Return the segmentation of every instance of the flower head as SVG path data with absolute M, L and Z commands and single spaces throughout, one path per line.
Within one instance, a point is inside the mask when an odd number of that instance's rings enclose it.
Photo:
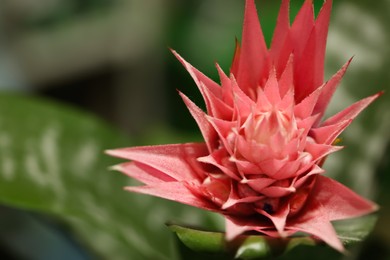
M 326 120 L 322 120 L 326 108 L 350 61 L 345 64 L 330 80 L 324 82 L 324 59 L 328 27 L 332 4 L 331 0 L 325 2 L 317 18 L 314 18 L 313 6 L 310 0 L 306 0 L 291 26 L 289 16 L 289 0 L 283 0 L 270 50 L 266 46 L 253 0 L 246 0 L 242 45 L 237 44 L 229 77 L 217 64 L 221 84 L 217 84 L 188 63 L 173 50 L 173 53 L 190 73 L 202 94 L 208 111 L 203 111 L 184 95 L 180 94 L 203 134 L 206 143 L 192 143 L 128 148 L 112 150 L 107 153 L 132 161 L 117 166 L 118 170 L 142 182 L 145 186 L 127 188 L 127 190 L 165 198 L 223 214 L 226 220 L 226 237 L 231 239 L 247 231 L 254 231 L 273 237 L 286 237 L 300 231 L 317 237 L 341 252 L 343 248 L 330 221 L 356 217 L 376 210 L 376 205 L 364 199 L 343 185 L 325 176 L 322 164 L 327 155 L 343 148 L 334 144 L 337 137 L 361 111 L 381 94 L 376 94 L 358 102 Z

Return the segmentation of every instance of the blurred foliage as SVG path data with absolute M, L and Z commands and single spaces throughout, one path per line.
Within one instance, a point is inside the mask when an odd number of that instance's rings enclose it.
M 107 168 L 117 161 L 104 155 L 103 151 L 109 148 L 127 146 L 130 142 L 124 135 L 112 129 L 91 115 L 50 102 L 25 96 L 2 94 L 0 98 L 0 116 L 1 120 L 0 143 L 0 167 L 1 171 L 0 200 L 4 204 L 47 213 L 65 220 L 74 232 L 80 235 L 94 252 L 106 259 L 175 259 L 174 246 L 171 234 L 166 229 L 164 222 L 170 217 L 186 218 L 191 222 L 187 215 L 196 214 L 192 219 L 194 223 L 213 222 L 206 214 L 198 214 L 184 207 L 178 207 L 172 203 L 139 195 L 127 196 L 122 187 L 130 183 L 125 176 L 108 172 Z
M 43 9 L 36 13 L 34 11 L 28 12 L 27 10 L 28 15 L 21 16 L 18 20 L 18 27 L 20 27 L 24 30 L 41 30 L 54 29 L 62 26 L 66 23 L 78 17 L 87 15 L 92 13 L 105 12 L 109 11 L 112 7 L 116 4 L 117 0 L 68 0 L 66 1 L 60 1 L 52 6 L 48 5 L 48 8 L 40 8 Z

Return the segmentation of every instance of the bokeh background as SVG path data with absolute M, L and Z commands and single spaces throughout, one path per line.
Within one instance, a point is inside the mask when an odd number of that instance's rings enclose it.
M 234 49 L 234 38 L 240 38 L 244 4 L 243 0 L 1 0 L 0 4 L 0 90 L 5 93 L 11 91 L 26 94 L 29 98 L 43 97 L 81 110 L 88 111 L 124 132 L 131 140 L 131 145 L 140 145 L 201 140 L 197 128 L 178 95 L 176 89 L 180 89 L 197 103 L 202 104 L 200 95 L 190 77 L 170 52 L 169 47 L 174 49 L 201 71 L 218 81 L 215 62 L 219 63 L 224 70 L 228 72 Z M 390 89 L 390 0 L 336 0 L 330 26 L 326 64 L 326 78 L 330 77 L 353 55 L 354 59 L 328 111 L 332 114 L 362 98 L 380 91 Z M 342 259 L 390 259 L 390 176 L 389 163 L 390 95 L 386 93 L 366 110 L 348 129 L 342 136 L 346 149 L 331 156 L 324 166 L 328 174 L 346 184 L 361 194 L 378 202 L 381 206 L 379 217 L 375 230 L 366 243 L 348 256 L 343 256 L 327 251 L 332 257 Z M 95 259 L 97 254 L 65 225 L 55 218 L 3 205 L 0 209 L 0 247 L 2 259 Z M 280 1 L 257 0 L 257 4 L 266 40 L 270 43 Z M 303 0 L 291 0 L 291 17 L 296 14 Z M 291 253 L 291 258 L 304 259 L 298 249 Z M 172 220 L 176 215 L 165 212 L 162 216 Z M 317 13 L 323 1 L 314 1 Z M 137 214 L 155 214 L 151 209 Z M 153 200 L 149 205 L 153 206 L 161 200 Z M 325 253 L 316 258 L 330 257 Z M 134 195 L 123 193 L 123 197 Z M 135 225 L 129 221 L 128 226 Z

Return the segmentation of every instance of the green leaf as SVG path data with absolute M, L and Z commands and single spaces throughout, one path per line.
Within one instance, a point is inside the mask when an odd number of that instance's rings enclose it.
M 338 235 L 338 236 L 345 246 L 353 245 L 362 241 L 367 237 L 374 228 L 375 225 L 378 218 L 377 214 L 371 214 L 366 216 L 358 218 L 339 221 L 336 221 L 333 223 Z
M 169 228 L 175 233 L 185 246 L 197 252 L 212 253 L 220 253 L 222 254 L 231 253 L 235 259 L 262 259 L 271 258 L 288 252 L 298 246 L 304 245 L 308 246 L 323 245 L 323 243 L 309 236 L 303 234 L 285 239 L 280 239 L 257 235 L 247 235 L 241 236 L 237 239 L 229 243 L 225 241 L 223 232 L 215 232 L 203 231 L 192 228 L 185 227 L 177 225 L 169 225 Z M 335 228 L 340 239 L 344 245 L 349 246 L 362 241 L 369 233 L 373 229 L 376 219 L 376 215 L 369 215 L 364 217 L 353 219 L 334 222 Z
M 122 188 L 127 185 L 135 185 L 129 178 L 116 172 L 108 172 L 108 167 L 120 162 L 102 153 L 107 149 L 128 146 L 130 142 L 126 137 L 97 118 L 89 114 L 44 100 L 18 95 L 0 94 L 0 203 L 16 207 L 52 214 L 63 218 L 82 240 L 99 255 L 106 259 L 176 259 L 173 237 L 163 224 L 174 217 L 185 218 L 189 215 L 204 221 L 201 215 L 186 207 L 180 207 L 176 204 L 147 196 L 126 193 Z
M 177 225 L 167 225 L 171 230 L 176 233 L 180 240 L 187 246 L 191 249 L 198 252 L 218 253 L 226 251 L 226 246 L 224 240 L 224 234 L 221 232 L 211 232 L 198 230 Z

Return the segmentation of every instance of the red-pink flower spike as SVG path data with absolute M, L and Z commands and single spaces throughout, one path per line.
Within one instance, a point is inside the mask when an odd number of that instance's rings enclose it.
M 197 123 L 204 137 L 205 143 L 193 143 L 127 148 L 107 151 L 109 155 L 131 160 L 115 167 L 120 171 L 142 182 L 145 186 L 125 188 L 130 191 L 157 196 L 223 214 L 226 220 L 226 237 L 230 240 L 247 231 L 255 231 L 271 237 L 288 237 L 299 231 L 315 236 L 340 251 L 344 249 L 330 221 L 352 218 L 373 212 L 378 208 L 374 203 L 364 199 L 343 185 L 325 176 L 321 167 L 325 157 L 343 147 L 333 145 L 336 138 L 352 121 L 359 113 L 378 97 L 379 93 L 358 102 L 324 121 L 322 117 L 336 88 L 344 74 L 351 60 L 346 63 L 329 81 L 323 83 L 325 48 L 332 1 L 326 1 L 315 20 L 312 1 L 306 0 L 291 27 L 289 19 L 289 0 L 282 0 L 281 8 L 271 47 L 267 49 L 257 15 L 254 0 L 246 0 L 242 45 L 237 44 L 230 75 L 226 75 L 217 64 L 217 68 L 221 79 L 221 85 L 217 84 L 199 71 L 173 51 L 176 56 L 193 78 L 204 98 L 207 109 L 206 114 L 181 92 L 180 95 Z

